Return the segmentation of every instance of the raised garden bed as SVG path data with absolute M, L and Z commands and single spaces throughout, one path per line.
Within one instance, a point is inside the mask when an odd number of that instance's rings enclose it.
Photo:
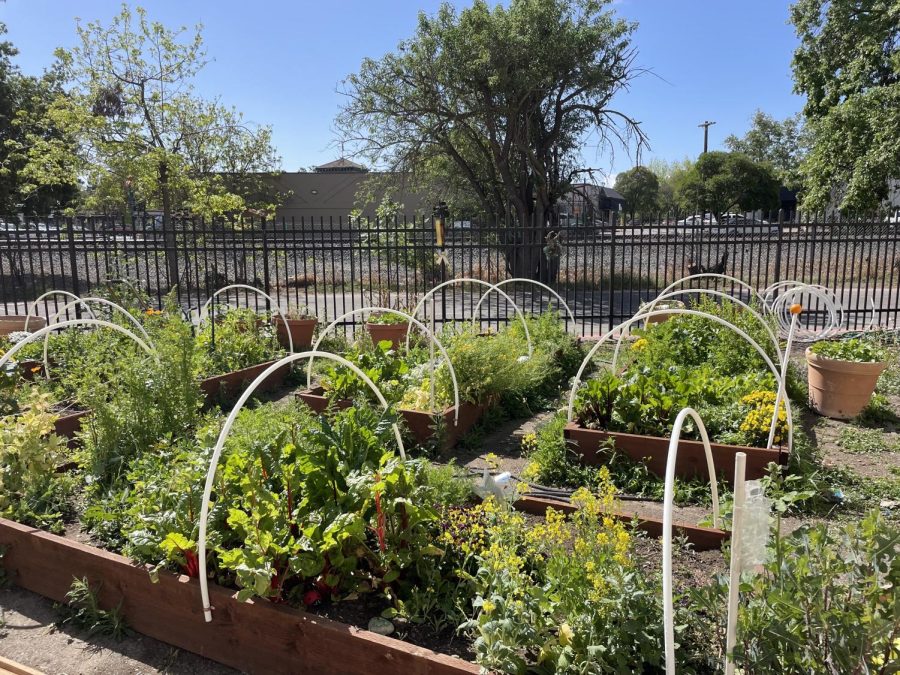
M 296 393 L 296 397 L 310 407 L 315 413 L 321 413 L 325 411 L 329 405 L 330 399 L 325 396 L 325 391 L 323 387 L 319 386 Z M 351 400 L 344 399 L 333 402 L 338 409 L 344 409 L 349 408 L 352 404 Z
M 615 441 L 615 450 L 635 461 L 644 461 L 649 470 L 662 478 L 665 474 L 669 442 L 667 438 L 588 429 L 575 422 L 569 422 L 564 429 L 565 438 L 575 443 L 584 463 L 592 465 L 602 465 L 607 463 L 604 445 L 609 438 Z M 787 449 L 769 449 L 711 443 L 711 447 L 716 472 L 731 484 L 733 483 L 735 455 L 739 452 L 746 452 L 746 478 L 750 480 L 761 478 L 768 474 L 767 468 L 770 462 L 785 465 L 788 457 Z M 674 474 L 681 478 L 704 478 L 708 476 L 704 447 L 701 441 L 680 440 Z
M 59 436 L 69 439 L 70 441 L 74 440 L 77 432 L 80 431 L 82 424 L 82 419 L 91 412 L 86 410 L 82 410 L 60 415 L 54 425 L 54 433 Z
M 373 673 L 405 673 L 417 675 L 451 675 L 479 673 L 475 664 L 301 611 L 266 602 L 239 602 L 231 590 L 211 584 L 210 597 L 214 610 L 212 623 L 204 622 L 198 580 L 161 571 L 157 583 L 153 583 L 147 569 L 121 556 L 0 518 L 0 546 L 7 548 L 2 563 L 12 583 L 56 601 L 63 601 L 75 578 L 87 578 L 99 595 L 102 607 L 118 607 L 132 629 L 146 635 L 248 673 L 292 673 L 366 675 Z
M 200 386 L 208 402 L 225 401 L 237 398 L 245 388 L 265 370 L 276 361 L 269 361 L 246 368 L 221 375 L 201 379 Z M 260 385 L 256 392 L 266 392 L 279 388 L 283 384 L 291 365 L 285 365 L 271 374 L 265 382 Z

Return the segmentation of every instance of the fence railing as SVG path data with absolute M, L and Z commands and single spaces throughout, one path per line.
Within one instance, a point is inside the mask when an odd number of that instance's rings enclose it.
M 441 279 L 471 277 L 494 283 L 515 276 L 533 277 L 555 288 L 572 309 L 578 325 L 570 329 L 582 334 L 598 333 L 632 316 L 639 306 L 675 280 L 695 271 L 725 272 L 762 290 L 774 282 L 793 279 L 822 285 L 834 290 L 844 307 L 847 327 L 859 329 L 872 324 L 896 328 L 900 311 L 900 224 L 871 219 L 863 221 L 767 223 L 752 219 L 712 224 L 699 218 L 688 222 L 670 217 L 583 223 L 568 221 L 552 230 L 557 240 L 547 240 L 548 228 L 481 226 L 462 220 L 448 230 L 443 267 L 439 262 L 432 219 L 398 218 L 380 221 L 338 218 L 215 223 L 194 219 L 178 220 L 166 234 L 156 218 L 129 224 L 101 218 L 62 218 L 33 220 L 0 228 L 0 305 L 5 314 L 23 313 L 28 302 L 49 289 L 61 289 L 84 295 L 114 279 L 127 279 L 148 294 L 157 305 L 172 288 L 184 308 L 198 308 L 217 288 L 237 282 L 257 286 L 277 299 L 283 309 L 305 307 L 325 319 L 377 301 L 408 307 Z M 437 322 L 466 319 L 482 294 L 481 289 L 451 286 L 435 301 Z M 533 286 L 511 284 L 504 288 L 528 312 L 553 303 Z M 497 297 L 482 306 L 482 319 L 496 326 L 513 314 Z M 53 313 L 64 300 L 49 298 L 40 313 Z M 812 307 L 810 317 L 825 324 L 824 308 Z

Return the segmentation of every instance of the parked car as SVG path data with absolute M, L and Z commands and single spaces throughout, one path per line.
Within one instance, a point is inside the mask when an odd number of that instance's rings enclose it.
M 711 230 L 718 227 L 718 222 L 712 214 L 706 214 L 704 215 L 693 215 L 677 221 L 675 225 L 676 230 L 694 231 L 701 230 Z

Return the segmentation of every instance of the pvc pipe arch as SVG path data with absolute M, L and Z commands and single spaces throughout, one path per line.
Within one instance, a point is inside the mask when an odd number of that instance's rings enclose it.
M 312 352 L 319 353 L 319 347 L 326 336 L 342 321 L 348 317 L 364 312 L 386 312 L 400 315 L 421 329 L 429 339 L 432 345 L 436 346 L 446 363 L 451 376 L 453 386 L 454 406 L 454 426 L 458 425 L 459 407 L 459 392 L 458 383 L 454 367 L 446 350 L 433 333 L 421 322 L 413 316 L 402 311 L 381 307 L 372 306 L 355 309 L 345 313 L 334 320 L 322 331 L 312 347 Z M 311 387 L 312 367 L 315 355 L 309 357 L 307 368 L 307 387 Z M 409 336 L 407 332 L 406 349 L 409 350 Z M 434 409 L 435 403 L 432 389 L 432 406 Z M 434 379 L 434 374 L 432 369 L 432 384 Z
M 573 313 L 569 306 L 562 297 L 557 292 L 547 285 L 531 279 L 523 278 L 511 278 L 499 282 L 493 285 L 497 289 L 506 284 L 518 282 L 527 283 L 538 286 L 552 294 L 559 302 L 565 310 L 574 327 L 578 325 L 577 324 Z M 487 289 L 473 309 L 473 315 L 476 315 L 482 303 L 492 291 Z
M 26 319 L 23 327 L 23 331 L 27 331 L 28 324 L 30 317 L 36 310 L 38 302 L 48 297 L 55 295 L 61 295 L 65 297 L 68 297 L 76 301 L 81 301 L 81 298 L 73 293 L 63 290 L 52 290 L 44 293 L 39 296 L 26 308 Z M 86 303 L 82 302 L 90 315 L 90 318 L 95 319 L 96 317 L 91 308 Z
M 147 342 L 151 342 L 150 336 L 138 320 L 122 306 L 116 303 L 101 297 L 87 297 L 67 303 L 47 321 L 51 322 L 56 319 L 70 308 L 80 303 L 86 305 L 91 302 L 103 304 L 122 313 L 142 334 Z
M 281 319 L 286 331 L 289 344 L 289 350 L 292 354 L 294 349 L 292 336 L 288 322 L 278 303 L 274 298 L 258 288 L 245 284 L 233 284 L 221 288 L 216 291 L 209 297 L 201 308 L 198 315 L 198 328 L 202 324 L 207 308 L 219 294 L 232 289 L 242 289 L 254 292 L 269 301 Z
M 749 293 L 751 297 L 755 296 L 762 304 L 765 308 L 766 305 L 763 298 L 755 288 L 748 283 L 738 278 L 729 275 L 707 272 L 697 274 L 689 275 L 673 282 L 661 291 L 659 295 L 666 294 L 686 282 L 701 279 L 717 279 L 727 281 L 740 286 Z
M 427 299 L 435 294 L 436 291 L 444 287 L 456 284 L 471 283 L 487 287 L 488 289 L 496 292 L 506 299 L 511 306 L 513 307 L 523 326 L 527 344 L 527 357 L 533 356 L 533 347 L 529 329 L 524 314 L 512 298 L 494 284 L 490 284 L 479 279 L 469 278 L 461 278 L 459 279 L 451 279 L 435 286 L 426 293 L 416 305 L 411 314 L 413 316 L 417 316 Z M 473 312 L 472 321 L 472 325 L 475 325 L 476 318 Z M 407 336 L 407 346 L 408 344 L 409 336 Z
M 698 316 L 709 319 L 735 332 L 752 346 L 762 358 L 775 378 L 777 386 L 781 387 L 783 383 L 781 375 L 770 358 L 756 341 L 741 329 L 720 317 L 696 310 L 674 308 L 665 310 L 656 310 L 645 313 L 640 313 L 613 328 L 602 336 L 589 351 L 578 370 L 573 381 L 573 385 L 569 395 L 567 410 L 567 421 L 571 422 L 573 417 L 575 397 L 585 370 L 593 357 L 602 345 L 610 339 L 615 331 L 623 331 L 636 322 L 655 316 L 666 316 L 674 314 L 680 314 Z M 792 450 L 793 432 L 793 425 L 791 407 L 785 395 L 788 430 L 788 450 Z M 773 418 L 777 421 L 778 409 L 773 412 Z
M 664 626 L 664 643 L 666 671 L 668 675 L 675 675 L 673 590 L 672 575 L 673 524 L 673 510 L 675 471 L 678 448 L 684 422 L 690 416 L 699 429 L 704 449 L 712 494 L 713 527 L 720 527 L 719 503 L 715 469 L 709 437 L 701 416 L 692 408 L 688 407 L 681 410 L 675 420 L 669 442 L 666 466 L 663 510 L 663 542 L 662 583 Z
M 335 361 L 349 368 L 368 385 L 386 411 L 390 407 L 380 390 L 364 372 L 354 364 L 343 357 L 327 352 L 319 352 L 312 350 L 288 355 L 270 366 L 256 377 L 243 393 L 226 419 L 215 445 L 208 470 L 201 505 L 199 540 L 199 577 L 204 617 L 206 622 L 212 622 L 212 609 L 209 600 L 208 580 L 206 558 L 207 529 L 211 494 L 216 471 L 224 446 L 239 413 L 256 389 L 273 373 L 284 366 L 304 358 L 319 357 Z M 405 448 L 397 425 L 393 422 L 392 427 L 402 460 L 406 461 Z

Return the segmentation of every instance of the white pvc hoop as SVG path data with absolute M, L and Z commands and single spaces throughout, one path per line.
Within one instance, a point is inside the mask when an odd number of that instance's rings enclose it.
M 574 327 L 577 326 L 573 312 L 563 298 L 554 290 L 547 285 L 531 279 L 523 278 L 511 278 L 499 282 L 493 285 L 498 289 L 505 284 L 518 282 L 527 283 L 538 286 L 547 291 L 556 298 L 565 310 Z M 491 290 L 487 290 L 481 297 L 473 310 L 473 316 L 478 314 L 481 305 L 491 292 Z
M 494 284 L 490 284 L 479 279 L 469 278 L 460 278 L 446 281 L 439 284 L 428 291 L 417 304 L 411 314 L 413 316 L 417 316 L 427 299 L 435 294 L 436 291 L 444 287 L 456 284 L 471 283 L 487 287 L 487 288 L 496 292 L 506 299 L 513 307 L 523 326 L 527 344 L 527 354 L 530 358 L 533 354 L 533 348 L 530 334 L 524 314 L 512 298 Z M 475 326 L 476 318 L 473 312 L 472 321 L 472 325 Z M 407 336 L 407 347 L 408 345 L 409 336 Z
M 675 468 L 679 443 L 685 418 L 690 416 L 699 428 L 706 458 L 712 496 L 713 518 L 713 527 L 720 527 L 719 504 L 715 468 L 708 434 L 701 417 L 694 409 L 688 407 L 681 410 L 675 420 L 669 442 L 666 466 L 663 521 L 663 590 L 664 631 L 666 671 L 668 675 L 675 675 L 673 590 L 672 585 L 673 511 Z
M 10 361 L 12 356 L 28 343 L 33 342 L 55 330 L 76 326 L 98 326 L 110 328 L 129 337 L 150 355 L 158 361 L 158 356 L 155 350 L 129 330 L 119 325 L 104 320 L 94 319 L 74 319 L 47 326 L 31 334 L 23 340 L 17 343 L 0 358 L 0 370 Z
M 225 421 L 214 448 L 207 474 L 201 506 L 199 540 L 199 576 L 204 617 L 206 622 L 212 622 L 212 609 L 210 605 L 206 564 L 206 544 L 210 497 L 217 467 L 226 440 L 240 411 L 255 391 L 272 373 L 286 365 L 303 358 L 312 357 L 320 357 L 335 361 L 349 368 L 370 387 L 387 412 L 389 405 L 378 388 L 366 374 L 354 364 L 343 357 L 327 352 L 305 351 L 300 353 L 288 355 L 267 368 L 247 387 Z M 405 450 L 398 427 L 394 422 L 392 426 L 402 460 L 406 461 Z
M 749 293 L 751 297 L 755 296 L 762 304 L 765 308 L 766 305 L 762 297 L 754 287 L 738 278 L 729 275 L 706 272 L 687 276 L 673 282 L 661 291 L 660 295 L 666 294 L 686 282 L 699 279 L 718 279 L 728 281 L 741 287 Z
M 823 304 L 828 315 L 828 323 L 823 329 L 799 327 L 795 332 L 795 340 L 807 342 L 828 338 L 840 329 L 844 321 L 844 309 L 836 295 L 829 289 L 821 285 L 805 284 L 798 282 L 787 281 L 774 285 L 767 290 L 766 298 L 771 301 L 771 313 L 775 315 L 778 322 L 780 331 L 785 335 L 789 332 L 793 321 L 789 312 L 790 305 L 799 302 L 803 304 L 803 296 L 806 295 Z M 779 290 L 784 291 L 772 301 L 771 295 Z
M 274 311 L 277 312 L 285 328 L 287 334 L 289 345 L 289 351 L 293 354 L 293 341 L 289 325 L 285 315 L 280 308 L 276 300 L 258 288 L 244 284 L 233 284 L 221 288 L 214 292 L 206 301 L 199 311 L 198 316 L 198 328 L 202 324 L 207 308 L 210 304 L 219 294 L 232 289 L 242 289 L 254 292 L 268 300 L 274 308 Z
M 571 422 L 573 417 L 575 397 L 585 369 L 601 346 L 617 331 L 623 332 L 633 324 L 651 317 L 676 314 L 681 314 L 698 316 L 709 319 L 732 330 L 746 340 L 757 352 L 762 358 L 774 376 L 778 387 L 783 389 L 783 381 L 779 371 L 769 357 L 757 342 L 741 329 L 720 317 L 696 310 L 674 308 L 663 310 L 656 310 L 646 313 L 640 313 L 615 327 L 603 335 L 589 351 L 576 374 L 569 396 L 567 411 L 567 421 Z M 791 407 L 788 399 L 785 394 L 785 406 L 787 413 L 788 437 L 788 451 L 792 451 L 793 427 Z M 773 412 L 773 419 L 777 421 L 778 409 Z
M 459 392 L 456 374 L 448 353 L 433 333 L 421 322 L 413 316 L 401 311 L 378 307 L 364 307 L 352 310 L 338 317 L 323 330 L 312 347 L 312 352 L 317 352 L 321 343 L 328 333 L 332 330 L 342 321 L 348 317 L 363 312 L 386 312 L 399 315 L 411 322 L 423 331 L 433 345 L 437 347 L 446 363 L 451 376 L 453 386 L 454 404 L 454 426 L 458 425 L 459 407 Z M 307 366 L 307 388 L 311 387 L 312 369 L 314 356 L 311 356 Z M 432 395 L 431 406 L 435 408 L 434 390 L 432 386 Z M 409 349 L 408 332 L 407 334 L 406 348 Z M 432 383 L 434 377 L 432 371 Z
M 36 310 L 37 304 L 43 299 L 55 295 L 61 295 L 80 302 L 81 298 L 73 293 L 63 290 L 52 290 L 42 294 L 31 303 L 26 310 L 26 319 L 23 327 L 23 331 L 27 331 L 28 324 L 30 317 Z M 83 303 L 90 315 L 90 318 L 95 319 L 96 317 L 91 308 L 85 303 Z
M 683 294 L 711 295 L 732 301 L 751 313 L 761 323 L 768 333 L 771 338 L 777 354 L 780 359 L 782 355 L 781 347 L 775 334 L 763 316 L 756 311 L 752 306 L 733 296 L 723 292 L 713 289 L 695 289 L 691 288 L 672 291 L 668 293 L 658 295 L 643 308 L 638 311 L 638 315 L 654 310 L 658 302 L 664 300 L 671 299 Z M 624 336 L 620 334 L 617 344 L 613 360 L 613 367 L 615 367 L 621 343 Z
M 123 307 L 116 303 L 100 297 L 85 297 L 68 303 L 48 319 L 48 323 L 51 323 L 70 308 L 80 303 L 85 304 L 92 302 L 99 303 L 107 306 L 122 313 L 143 335 L 148 342 L 152 342 L 150 336 L 138 320 L 129 312 Z

